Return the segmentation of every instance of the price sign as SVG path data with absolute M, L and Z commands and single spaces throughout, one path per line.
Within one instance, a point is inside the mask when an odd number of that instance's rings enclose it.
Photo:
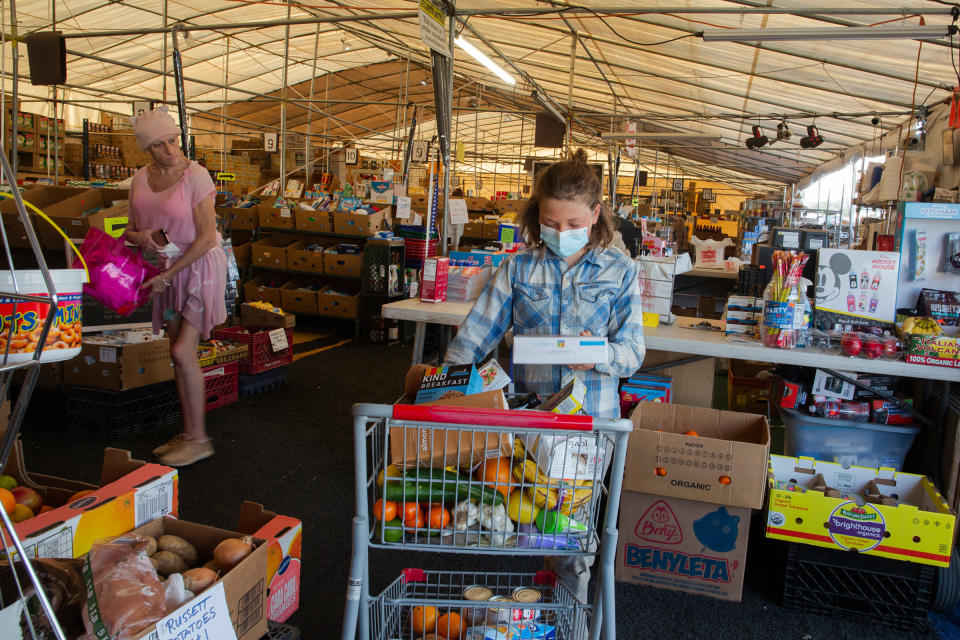
M 152 110 L 152 103 L 148 101 L 133 101 L 133 114 L 135 117 L 139 117 Z
M 212 638 L 219 640 L 237 640 L 225 597 L 223 582 L 219 580 L 211 587 L 170 614 L 159 621 L 156 625 L 159 640 L 206 640 Z
M 414 162 L 426 162 L 428 154 L 428 143 L 425 141 L 414 141 L 412 146 L 411 161 Z
M 443 9 L 437 6 L 430 0 L 419 0 L 418 22 L 422 41 L 433 50 L 445 56 L 450 57 L 448 19 Z
M 288 348 L 288 343 L 285 330 L 286 329 L 281 328 L 269 331 L 269 336 L 271 341 L 271 345 L 274 352 L 283 350 Z
M 279 134 L 275 133 L 264 133 L 264 151 L 271 152 L 276 152 L 278 147 L 278 138 Z
M 469 219 L 467 207 L 465 200 L 461 199 L 449 199 L 450 217 L 451 224 L 464 224 L 469 223 Z
M 358 150 L 355 148 L 346 148 L 345 151 L 345 164 L 350 165 L 354 165 L 358 164 Z
M 399 219 L 406 219 L 410 217 L 411 211 L 411 198 L 407 196 L 398 196 L 396 203 L 396 217 Z

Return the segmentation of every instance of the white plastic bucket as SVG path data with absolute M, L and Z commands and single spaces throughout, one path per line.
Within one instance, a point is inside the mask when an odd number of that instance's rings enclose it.
M 9 340 L 9 351 L 5 362 L 13 363 L 31 360 L 36 350 L 38 340 L 47 317 L 50 305 L 4 297 L 3 293 L 16 293 L 10 271 L 0 271 L 0 363 L 4 362 Z M 81 350 L 82 330 L 82 286 L 87 280 L 86 272 L 82 269 L 50 270 L 58 298 L 57 317 L 52 325 L 40 358 L 40 363 L 67 360 L 79 354 Z M 37 270 L 17 270 L 16 275 L 21 294 L 47 295 L 48 291 L 41 272 Z M 12 323 L 13 327 L 12 337 L 8 332 Z M 16 316 L 14 317 L 14 303 L 16 303 Z

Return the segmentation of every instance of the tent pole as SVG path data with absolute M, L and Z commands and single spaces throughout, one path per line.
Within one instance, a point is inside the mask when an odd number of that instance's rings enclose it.
M 282 74 L 282 94 L 280 106 L 281 108 L 281 131 L 280 135 L 281 139 L 278 148 L 280 155 L 280 183 L 277 198 L 282 200 L 285 196 L 285 189 L 284 178 L 286 174 L 286 155 L 287 149 L 286 132 L 287 132 L 286 107 L 288 71 L 290 28 L 288 23 L 285 27 L 284 50 L 284 62 Z M 287 5 L 287 21 L 289 22 L 291 15 L 292 6 L 288 0 Z
M 320 30 L 319 23 L 316 27 L 313 61 L 313 67 L 310 80 L 309 105 L 313 104 L 319 41 Z M 307 125 L 305 147 L 305 157 L 308 162 L 311 160 L 312 138 L 311 139 L 312 110 L 307 109 Z M 305 188 L 309 191 L 311 184 L 312 171 L 308 171 L 305 175 Z

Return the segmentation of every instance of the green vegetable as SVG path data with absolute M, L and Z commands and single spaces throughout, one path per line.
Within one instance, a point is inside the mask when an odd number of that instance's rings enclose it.
M 403 524 L 401 520 L 396 518 L 383 524 L 384 528 L 383 533 L 383 542 L 398 542 L 402 540 L 403 536 L 402 528 Z M 380 525 L 378 524 L 378 530 Z
M 421 487 L 425 482 L 433 489 L 439 489 L 446 491 L 452 489 L 456 491 L 456 501 L 467 499 L 484 504 L 496 506 L 504 503 L 504 497 L 500 492 L 486 487 L 471 478 L 443 469 L 418 468 L 407 470 L 404 474 L 405 478 L 415 480 Z
M 385 482 L 383 489 L 384 498 L 389 501 L 401 502 L 432 503 L 455 503 L 458 499 L 457 490 L 451 485 L 435 484 L 427 482 L 404 481 L 406 482 Z

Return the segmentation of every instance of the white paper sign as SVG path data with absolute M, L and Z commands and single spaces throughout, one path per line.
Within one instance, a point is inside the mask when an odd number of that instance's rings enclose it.
M 413 216 L 412 225 L 415 226 L 423 226 L 423 216 L 417 212 L 413 212 Z
M 394 170 L 388 166 L 383 169 L 383 180 L 385 181 L 392 182 L 394 175 Z
M 411 159 L 412 162 L 426 162 L 428 154 L 428 145 L 427 141 L 414 141 L 412 146 Z
M 109 363 L 117 363 L 116 348 L 112 347 L 99 347 L 99 356 L 100 362 Z
M 156 625 L 159 640 L 237 640 L 227 605 L 222 581 L 218 581 L 210 588 L 169 615 L 159 621 Z
M 285 330 L 282 327 L 274 330 L 270 331 L 269 335 L 271 342 L 272 348 L 274 352 L 283 350 L 288 348 L 288 343 Z
M 399 219 L 405 219 L 410 217 L 411 211 L 411 198 L 406 196 L 398 196 L 396 203 L 396 217 Z
M 23 608 L 23 600 L 19 600 L 0 611 L 0 637 L 9 640 L 22 640 L 22 636 L 20 624 L 20 620 Z
M 464 199 L 449 199 L 450 217 L 451 224 L 464 224 L 469 223 L 469 219 L 467 205 Z
M 419 27 L 422 41 L 430 48 L 445 56 L 450 57 L 448 20 L 443 9 L 439 8 L 429 0 L 419 0 Z
M 151 111 L 151 102 L 147 101 L 133 101 L 133 114 L 135 117 L 139 117 L 150 111 Z
M 273 152 L 277 151 L 278 143 L 278 133 L 264 133 L 264 151 Z

